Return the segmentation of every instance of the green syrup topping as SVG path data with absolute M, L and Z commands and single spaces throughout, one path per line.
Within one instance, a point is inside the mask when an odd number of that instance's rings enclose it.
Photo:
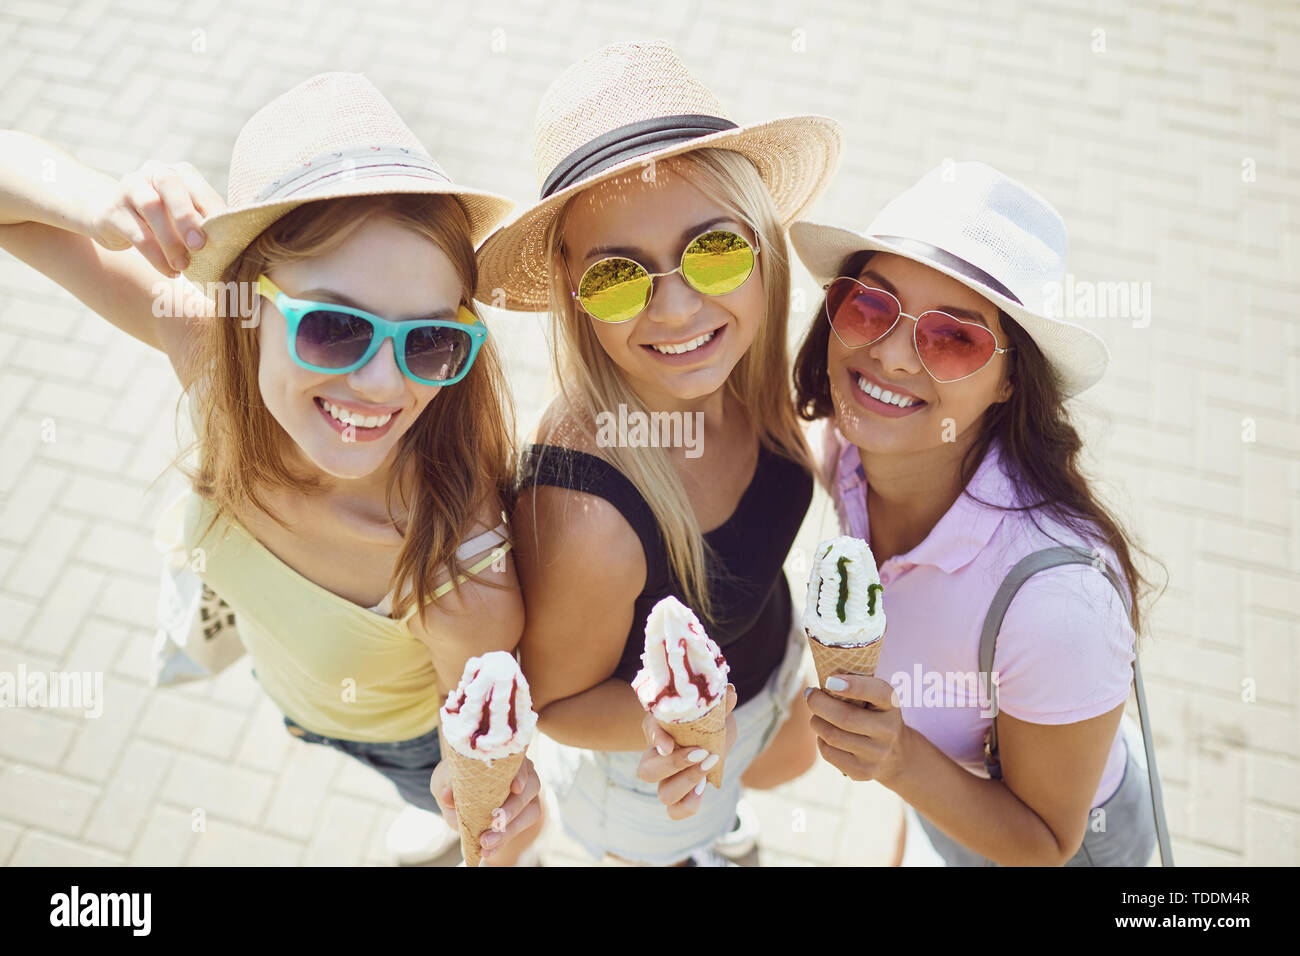
M 837 614 L 841 623 L 845 622 L 846 618 L 846 612 L 845 608 L 848 595 L 848 574 L 846 566 L 851 560 L 847 557 L 840 557 L 837 562 L 837 567 L 840 575 L 839 588 L 839 597 L 837 605 Z
M 878 583 L 871 583 L 868 588 L 868 611 L 869 615 L 874 615 L 875 611 L 876 592 L 883 592 L 883 586 Z

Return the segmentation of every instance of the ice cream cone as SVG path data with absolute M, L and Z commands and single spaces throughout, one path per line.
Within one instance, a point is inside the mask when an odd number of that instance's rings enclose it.
M 818 676 L 819 684 L 824 691 L 826 679 L 835 674 L 854 674 L 874 676 L 885 635 L 868 644 L 859 646 L 841 646 L 824 644 L 806 631 Z M 838 699 L 863 707 L 867 706 L 864 702 L 827 690 L 828 694 Z
M 481 856 L 479 837 L 492 826 L 492 811 L 501 806 L 509 796 L 510 784 L 518 772 L 525 756 L 524 751 L 489 761 L 469 757 L 450 747 L 445 752 L 444 758 L 450 762 L 452 791 L 462 843 L 462 854 L 467 867 L 478 867 Z
M 658 721 L 659 725 L 672 736 L 678 747 L 701 747 L 713 754 L 722 755 L 725 746 L 726 732 L 726 709 L 724 700 L 720 699 L 704 716 L 692 721 Z M 721 758 L 706 776 L 707 782 L 721 790 L 725 760 Z

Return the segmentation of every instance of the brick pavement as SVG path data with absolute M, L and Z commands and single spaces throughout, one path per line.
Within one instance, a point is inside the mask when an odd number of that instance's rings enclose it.
M 1300 418 L 1297 251 L 1300 7 L 1262 2 L 1020 2 L 976 5 L 953 0 L 723 4 L 440 3 L 418 14 L 397 0 L 305 5 L 273 0 L 189 3 L 184 18 L 159 0 L 5 1 L 0 11 L 0 125 L 39 134 L 117 176 L 150 157 L 191 160 L 220 191 L 237 128 L 264 101 L 318 70 L 365 71 L 453 175 L 525 199 L 534 193 L 527 135 L 540 91 L 566 65 L 602 43 L 634 36 L 666 36 L 743 121 L 786 112 L 826 112 L 846 123 L 850 146 L 839 176 L 812 215 L 861 229 L 883 201 L 944 159 L 981 158 L 1034 185 L 1061 210 L 1072 232 L 1072 273 L 1081 281 L 1151 283 L 1152 317 L 1095 319 L 1114 356 L 1111 375 L 1075 406 L 1101 486 L 1171 572 L 1143 657 L 1176 853 L 1181 864 L 1300 864 L 1300 554 Z M 12 864 L 385 864 L 383 836 L 400 803 L 386 783 L 340 756 L 292 742 L 243 665 L 206 684 L 156 692 L 147 684 L 157 568 L 149 531 L 163 491 L 152 483 L 173 455 L 176 389 L 165 361 L 109 326 L 43 277 L 0 253 L 0 405 L 10 411 L 0 455 L 0 669 L 103 671 L 109 708 L 97 721 L 45 709 L 0 712 L 0 860 Z M 900 803 L 877 785 L 852 785 L 824 764 L 801 781 L 753 798 L 764 824 L 762 864 L 880 863 L 888 857 Z M 532 317 L 494 315 L 526 425 L 549 394 L 545 339 Z M 833 522 L 820 493 L 799 544 L 807 549 Z M 551 864 L 582 863 L 581 852 L 555 831 L 544 844 Z M 793 305 L 806 317 L 815 285 L 799 268 Z

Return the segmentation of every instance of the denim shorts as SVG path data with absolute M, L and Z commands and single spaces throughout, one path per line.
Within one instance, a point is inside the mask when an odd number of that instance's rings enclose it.
M 430 790 L 430 778 L 441 757 L 438 727 L 416 738 L 394 742 L 360 742 L 327 737 L 307 730 L 285 716 L 284 723 L 289 733 L 307 743 L 330 746 L 370 767 L 388 779 L 395 785 L 400 796 L 408 803 L 421 809 L 442 813 Z
M 644 752 L 593 751 L 565 746 L 539 734 L 535 759 L 539 775 L 554 794 L 559 818 L 565 831 L 597 860 L 610 853 L 625 860 L 655 865 L 673 864 L 686 858 L 693 852 L 710 846 L 731 829 L 742 788 L 740 778 L 757 756 L 765 749 L 787 719 L 796 692 L 803 686 L 803 667 L 806 641 L 802 627 L 796 620 L 783 661 L 760 692 L 733 711 L 739 735 L 725 762 L 722 790 L 706 785 L 699 811 L 685 820 L 672 820 L 657 795 L 657 785 L 644 782 L 636 774 Z
M 1079 850 L 1063 865 L 1073 867 L 1116 866 L 1147 866 L 1157 843 L 1146 757 L 1140 730 L 1127 714 L 1120 722 L 1127 754 L 1123 777 L 1114 793 L 1090 813 L 1089 823 Z M 978 866 L 998 866 L 991 861 L 954 840 L 908 806 L 906 810 L 907 830 L 903 865 Z M 926 857 L 938 857 L 934 863 L 923 862 Z

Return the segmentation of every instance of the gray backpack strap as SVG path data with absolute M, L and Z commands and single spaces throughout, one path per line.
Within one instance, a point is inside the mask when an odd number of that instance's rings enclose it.
M 1009 572 L 996 593 L 983 624 L 979 654 L 980 678 L 986 693 L 993 719 L 985 744 L 985 761 L 990 777 L 1001 779 L 997 738 L 997 687 L 992 678 L 996 640 L 1007 609 L 1018 590 L 1033 574 L 1049 568 L 1069 564 L 1086 564 L 1095 566 L 1100 560 L 1091 552 L 1081 547 L 1059 546 L 1034 552 L 1020 560 Z M 1174 866 L 1163 802 L 1144 690 L 1135 646 L 1134 653 L 1134 682 L 1149 777 L 1151 796 L 1161 859 L 1164 866 Z M 1107 563 L 1100 566 L 1128 609 L 1126 590 L 1118 576 Z

